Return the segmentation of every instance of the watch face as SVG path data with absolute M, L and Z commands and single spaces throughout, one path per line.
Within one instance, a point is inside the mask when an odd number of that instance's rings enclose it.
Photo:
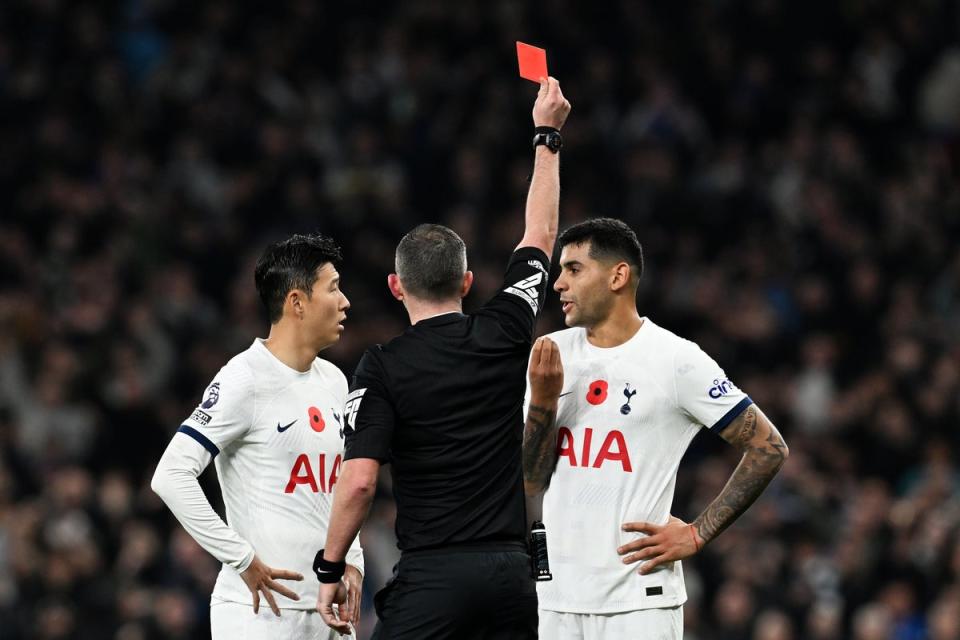
M 562 138 L 558 132 L 550 132 L 548 133 L 539 133 L 534 136 L 533 143 L 534 148 L 539 145 L 544 145 L 551 151 L 555 153 L 562 147 Z

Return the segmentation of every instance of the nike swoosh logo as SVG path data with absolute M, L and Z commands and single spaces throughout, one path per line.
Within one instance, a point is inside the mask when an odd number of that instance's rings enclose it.
M 573 391 L 569 391 L 559 395 L 558 398 L 560 398 L 570 394 L 574 392 Z
M 288 424 L 282 427 L 281 427 L 279 421 L 277 425 L 277 430 L 279 433 L 283 433 L 293 425 L 294 425 L 297 420 L 294 420 Z

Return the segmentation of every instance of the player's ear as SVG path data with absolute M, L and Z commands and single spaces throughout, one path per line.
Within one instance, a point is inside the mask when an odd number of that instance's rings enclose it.
M 464 275 L 460 294 L 460 298 L 466 297 L 470 290 L 472 286 L 474 279 L 474 275 L 471 270 L 467 270 Z
M 388 275 L 387 281 L 388 287 L 393 297 L 399 301 L 403 301 L 405 296 L 402 285 L 398 275 L 395 272 Z
M 610 290 L 616 292 L 629 285 L 631 278 L 631 267 L 625 262 L 619 262 L 611 268 L 610 277 Z
M 305 297 L 302 291 L 298 289 L 292 289 L 287 294 L 285 306 L 289 309 L 293 316 L 297 318 L 303 318 L 304 310 Z

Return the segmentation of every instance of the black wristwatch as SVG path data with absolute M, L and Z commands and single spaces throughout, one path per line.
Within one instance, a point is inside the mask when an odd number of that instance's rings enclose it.
M 553 127 L 545 126 L 535 127 L 535 133 L 532 144 L 534 149 L 540 145 L 545 145 L 552 153 L 557 153 L 563 145 L 563 141 L 561 136 L 559 130 Z

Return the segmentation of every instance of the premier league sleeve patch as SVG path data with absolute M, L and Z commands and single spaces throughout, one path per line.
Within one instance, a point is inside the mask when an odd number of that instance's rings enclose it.
M 204 409 L 209 409 L 216 405 L 220 397 L 220 382 L 213 382 L 208 388 L 203 401 L 200 406 Z

